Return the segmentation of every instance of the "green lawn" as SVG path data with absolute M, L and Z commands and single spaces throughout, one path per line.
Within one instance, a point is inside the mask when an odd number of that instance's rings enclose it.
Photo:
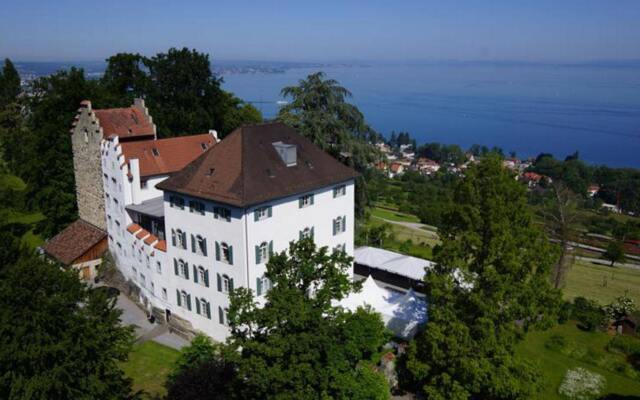
M 617 297 L 625 294 L 633 299 L 638 304 L 640 304 L 640 269 L 636 269 L 617 267 L 611 267 L 604 265 L 596 264 L 586 261 L 578 260 L 569 271 L 567 275 L 564 291 L 564 298 L 569 299 L 581 296 L 595 300 L 604 305 L 611 303 Z
M 404 222 L 414 222 L 418 223 L 420 222 L 419 218 L 414 215 L 402 213 L 398 211 L 394 211 L 377 207 L 371 209 L 371 214 L 374 216 L 385 219 L 393 221 Z
M 572 322 L 543 332 L 530 332 L 524 341 L 518 345 L 517 352 L 520 356 L 536 361 L 539 365 L 543 374 L 545 382 L 545 389 L 539 399 L 560 399 L 557 390 L 562 381 L 567 370 L 571 368 L 582 367 L 602 375 L 606 378 L 607 385 L 606 390 L 609 394 L 630 395 L 640 395 L 640 381 L 630 378 L 623 373 L 613 372 L 611 365 L 625 365 L 630 368 L 622 355 L 609 352 L 604 348 L 611 338 L 608 334 L 600 332 L 586 332 L 579 330 Z M 571 351 L 551 350 L 544 345 L 552 335 L 560 335 L 565 338 Z
M 141 344 L 134 345 L 127 362 L 122 365 L 123 370 L 127 376 L 133 380 L 133 391 L 143 390 L 151 395 L 162 395 L 166 394 L 164 383 L 167 376 L 179 355 L 179 351 L 157 343 L 152 341 L 148 341 Z
M 426 259 L 431 259 L 432 255 L 432 248 L 438 243 L 437 234 L 431 231 L 418 229 L 413 229 L 400 225 L 389 223 L 393 234 L 394 240 L 386 240 L 382 247 L 386 249 Z M 386 223 L 381 218 L 372 217 L 369 222 L 369 226 L 377 226 Z M 406 240 L 411 240 L 412 243 L 409 247 L 401 250 L 401 247 Z

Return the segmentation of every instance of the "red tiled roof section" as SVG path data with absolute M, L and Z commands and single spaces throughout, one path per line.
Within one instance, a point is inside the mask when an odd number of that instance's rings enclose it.
M 106 237 L 107 233 L 91 224 L 82 220 L 78 219 L 48 241 L 43 246 L 43 250 L 49 255 L 64 264 L 69 265 L 75 260 L 82 256 L 102 240 Z
M 155 235 L 151 234 L 144 240 L 144 242 L 145 244 L 150 245 L 154 243 L 154 242 L 158 240 L 158 239 Z
M 184 168 L 156 186 L 160 189 L 181 193 L 212 200 L 240 207 L 258 204 L 270 200 L 300 193 L 342 182 L 355 178 L 358 174 L 316 146 L 293 129 L 281 123 L 269 123 L 243 126 L 237 129 L 220 142 Z M 296 166 L 286 166 L 273 145 L 275 141 L 296 146 Z
M 140 239 L 144 238 L 149 235 L 149 232 L 144 229 L 142 229 L 136 236 L 136 238 Z
M 166 252 L 167 249 L 166 242 L 165 240 L 162 240 L 158 242 L 154 247 L 160 251 Z
M 130 107 L 126 108 L 100 109 L 93 110 L 103 130 L 103 137 L 107 138 L 112 135 L 117 135 L 122 138 L 131 137 L 154 136 L 154 126 L 141 108 L 135 107 Z
M 133 223 L 127 227 L 127 230 L 128 232 L 133 234 L 141 230 L 142 229 L 140 225 Z
M 140 176 L 145 177 L 172 173 L 180 170 L 216 143 L 214 137 L 210 134 L 201 134 L 197 135 L 179 137 L 156 140 L 151 140 L 128 142 L 121 143 L 123 153 L 127 161 L 138 158 L 140 166 Z

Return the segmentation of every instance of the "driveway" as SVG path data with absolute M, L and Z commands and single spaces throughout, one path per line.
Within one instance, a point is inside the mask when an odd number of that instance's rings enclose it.
M 123 324 L 133 326 L 135 330 L 136 343 L 142 343 L 148 340 L 152 340 L 156 342 L 178 350 L 189 344 L 188 341 L 177 335 L 169 332 L 166 325 L 156 323 L 152 324 L 148 320 L 145 312 L 140 309 L 136 304 L 123 294 L 119 294 L 117 301 L 117 307 L 122 310 L 122 314 L 120 318 Z

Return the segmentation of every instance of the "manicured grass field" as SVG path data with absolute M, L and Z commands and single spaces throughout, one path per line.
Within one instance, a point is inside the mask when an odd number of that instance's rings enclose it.
M 398 211 L 394 211 L 392 210 L 376 207 L 371 209 L 371 214 L 377 217 L 382 218 L 393 221 L 404 222 L 414 222 L 418 223 L 420 222 L 419 218 L 414 215 L 402 213 Z
M 164 383 L 166 378 L 179 355 L 179 351 L 157 343 L 152 341 L 148 341 L 141 344 L 134 345 L 127 362 L 121 366 L 126 375 L 133 380 L 133 391 L 143 390 L 151 395 L 162 395 L 166 394 Z
M 616 297 L 626 295 L 635 300 L 636 304 L 640 304 L 640 269 L 636 269 L 617 267 L 611 267 L 604 265 L 596 264 L 586 261 L 578 260 L 568 272 L 565 285 L 563 292 L 566 299 L 572 299 L 578 296 L 589 298 L 598 301 L 602 306 L 611 303 Z
M 600 366 L 606 363 L 627 363 L 622 355 L 608 352 L 605 347 L 611 338 L 608 334 L 600 332 L 583 332 L 572 323 L 568 323 L 543 332 L 530 332 L 523 343 L 518 344 L 517 353 L 521 356 L 537 362 L 543 374 L 545 382 L 544 390 L 539 399 L 561 399 L 557 392 L 567 370 L 571 368 L 582 367 L 602 375 L 606 378 L 606 390 L 607 394 L 630 395 L 640 396 L 640 382 L 622 374 L 610 370 Z M 574 353 L 583 355 L 581 356 L 567 355 L 560 351 L 547 348 L 545 344 L 552 335 L 562 335 L 572 347 L 580 350 Z
M 383 247 L 390 250 L 408 254 L 413 256 L 427 259 L 431 259 L 432 255 L 432 248 L 438 243 L 437 234 L 430 231 L 418 229 L 413 229 L 400 225 L 389 223 L 395 240 L 386 240 Z M 369 226 L 376 226 L 386 223 L 379 218 L 372 217 L 369 222 Z M 400 251 L 400 246 L 409 238 L 412 242 L 407 251 Z

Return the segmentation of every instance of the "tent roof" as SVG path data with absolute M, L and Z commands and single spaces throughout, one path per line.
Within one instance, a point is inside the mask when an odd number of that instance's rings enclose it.
M 373 247 L 363 246 L 355 249 L 354 255 L 355 263 L 386 271 L 416 280 L 422 280 L 425 273 L 425 268 L 430 268 L 434 265 L 431 261 L 415 257 L 408 256 L 391 251 Z

